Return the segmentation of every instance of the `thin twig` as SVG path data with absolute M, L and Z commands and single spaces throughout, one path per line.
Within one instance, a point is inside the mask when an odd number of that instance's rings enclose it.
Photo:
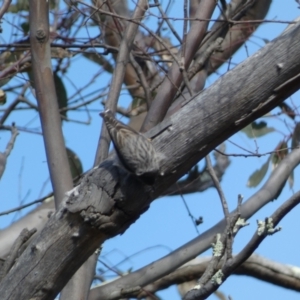
M 19 133 L 15 126 L 13 124 L 12 129 L 12 134 L 10 140 L 7 145 L 6 149 L 4 153 L 6 156 L 7 157 L 9 156 L 13 148 L 14 144 L 16 140 L 16 138 Z
M 212 166 L 211 161 L 209 155 L 207 155 L 206 158 L 207 169 L 212 179 L 217 190 L 221 201 L 224 214 L 224 215 L 228 222 L 229 215 L 229 212 L 227 202 L 225 196 L 221 187 L 218 179 L 216 175 Z
M 20 100 L 18 98 L 16 99 L 5 109 L 4 113 L 1 118 L 0 120 L 0 124 L 3 125 L 5 121 L 9 116 L 11 112 L 15 109 L 15 107 L 19 104 Z
M 188 72 L 188 79 L 191 79 L 195 74 L 201 70 L 209 58 L 210 58 L 214 51 L 219 50 L 221 49 L 221 45 L 223 41 L 223 38 L 219 37 L 214 41 L 214 42 L 205 49 L 204 53 L 200 53 L 202 54 L 198 56 L 191 67 Z
M 4 152 L 2 154 L 0 151 L 0 178 L 1 178 L 4 172 L 6 164 L 7 159 L 11 152 L 15 143 L 16 139 L 16 138 L 19 133 L 17 129 L 13 124 L 11 128 L 11 137 L 8 143 Z
M 154 0 L 154 1 L 160 12 L 162 16 L 162 19 L 166 22 L 169 27 L 171 31 L 179 42 L 181 44 L 182 44 L 182 40 L 169 20 L 169 18 L 165 13 L 162 8 L 158 0 Z
M 130 58 L 130 62 L 135 70 L 137 74 L 140 81 L 140 83 L 143 89 L 144 90 L 147 107 L 148 111 L 149 110 L 151 105 L 152 99 L 149 86 L 146 78 L 140 66 L 136 61 L 132 53 L 130 53 L 129 60 Z
M 233 234 L 234 227 L 237 221 L 240 216 L 239 209 L 240 202 L 238 202 L 238 208 L 236 212 L 234 212 L 232 216 L 227 218 L 228 220 L 227 224 L 222 234 L 218 233 L 215 237 L 215 241 L 212 246 L 213 246 L 213 255 L 205 271 L 201 277 L 199 281 L 199 285 L 202 286 L 212 281 L 215 275 L 219 270 L 219 265 L 222 259 L 223 266 L 228 260 L 232 258 L 232 247 L 234 232 Z M 242 226 L 236 228 L 235 235 L 237 232 Z
M 5 111 L 0 120 L 0 124 L 3 125 L 6 120 L 19 103 L 22 102 L 26 103 L 29 107 L 37 109 L 37 107 L 35 106 L 27 100 L 24 96 L 26 92 L 28 87 L 30 86 L 30 82 L 28 82 L 24 85 L 22 85 L 22 89 L 20 94 L 17 97 L 8 107 Z
M 199 280 L 199 285 L 202 286 L 212 279 L 213 275 L 217 272 L 218 268 L 218 266 L 224 254 L 225 250 L 226 238 L 226 234 L 222 233 L 224 234 L 218 234 L 215 236 L 215 240 L 213 244 L 212 243 L 213 251 L 213 255 L 205 271 Z M 227 225 L 224 231 L 225 233 L 229 227 Z
M 239 217 L 240 213 L 239 214 L 240 206 L 240 202 L 238 202 L 238 207 L 237 212 L 235 212 L 233 216 L 230 216 L 230 215 L 227 202 L 219 181 L 213 168 L 211 162 L 209 155 L 207 155 L 206 158 L 206 165 L 208 172 L 209 173 L 214 184 L 219 194 L 219 196 L 221 200 L 223 210 L 226 222 L 226 228 L 221 238 L 224 242 L 223 246 L 226 250 L 226 254 L 225 261 L 226 261 L 232 257 L 232 251 L 233 237 L 234 235 L 233 230 L 236 222 Z
M 35 134 L 42 135 L 42 132 L 32 129 L 28 129 L 23 127 L 17 126 L 16 125 L 17 130 L 21 132 L 21 131 L 24 132 L 31 133 Z M 0 129 L 2 130 L 6 130 L 11 131 L 13 126 L 0 125 Z
M 190 216 L 191 219 L 196 230 L 197 234 L 199 234 L 199 232 L 196 221 L 197 220 L 192 214 L 187 204 L 183 195 L 182 194 L 181 192 L 180 195 L 180 196 L 184 204 L 189 216 Z
M 245 157 L 243 158 L 252 157 L 260 157 L 273 154 L 276 153 L 282 152 L 286 152 L 288 150 L 293 150 L 297 148 L 288 147 L 286 148 L 278 149 L 271 151 L 263 153 L 251 154 L 243 154 L 229 153 L 225 153 L 217 149 L 213 149 L 217 152 L 221 154 L 230 157 L 228 156 L 237 157 Z
M 10 65 L 0 72 L 0 79 L 3 79 L 8 78 L 14 74 L 18 72 L 23 68 L 26 63 L 31 61 L 31 58 L 28 50 L 19 60 L 14 63 Z
M 17 207 L 12 209 L 1 212 L 0 211 L 0 216 L 6 215 L 23 209 L 32 205 L 40 203 L 44 201 L 50 197 L 47 197 L 49 196 L 45 197 L 41 199 L 33 201 L 23 205 Z
M 184 0 L 184 16 L 183 33 L 183 39 L 181 55 L 180 64 L 180 71 L 182 72 L 183 78 L 184 83 L 191 97 L 193 96 L 193 92 L 191 87 L 189 81 L 186 70 L 185 66 L 185 62 L 187 41 L 187 32 L 188 16 L 187 7 L 188 5 L 187 0 Z
M 112 17 L 119 17 L 117 18 L 123 19 L 129 22 L 130 23 L 135 24 L 141 27 L 146 30 L 149 34 L 161 44 L 162 44 L 166 51 L 168 51 L 170 55 L 171 55 L 173 60 L 177 63 L 178 67 L 180 66 L 180 63 L 177 57 L 170 51 L 168 46 L 160 36 L 156 34 L 147 27 L 147 26 L 140 22 L 138 17 L 133 17 L 129 19 L 130 18 L 123 17 L 119 15 L 117 16 L 115 14 L 107 12 L 108 11 L 102 10 L 90 4 L 84 2 L 80 0 L 73 0 L 84 5 L 95 10 Z M 120 52 L 121 50 L 121 46 L 119 50 Z M 85 13 L 83 12 L 82 12 L 83 14 Z

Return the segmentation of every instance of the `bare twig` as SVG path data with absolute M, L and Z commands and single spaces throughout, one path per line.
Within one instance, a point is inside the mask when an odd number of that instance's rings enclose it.
M 192 221 L 194 226 L 197 233 L 198 235 L 199 233 L 199 231 L 197 226 L 197 222 L 198 218 L 197 220 L 192 214 L 187 204 L 183 195 L 181 193 L 180 195 L 182 200 L 188 213 L 188 214 Z
M 24 128 L 26 127 L 14 126 L 16 127 L 18 131 L 23 132 L 31 133 L 35 134 L 42 135 L 42 132 L 38 131 L 39 130 Z M 6 130 L 11 131 L 13 126 L 0 125 L 0 129 L 2 130 Z
M 0 124 L 3 125 L 6 120 L 9 116 L 10 114 L 16 107 L 19 103 L 24 101 L 25 102 L 23 99 L 26 91 L 30 84 L 29 83 L 25 83 L 27 84 L 23 85 L 21 93 L 17 96 L 17 97 L 6 109 L 0 120 Z
M 286 152 L 287 150 L 291 150 L 290 151 L 295 149 L 297 148 L 288 147 L 287 148 L 277 149 L 272 151 L 261 153 L 246 154 L 230 153 L 224 153 L 221 151 L 217 149 L 215 149 L 215 151 L 221 154 L 230 157 L 228 156 L 237 157 L 245 157 L 243 158 L 252 157 L 260 157 L 270 155 L 275 153 Z
M 6 164 L 7 159 L 11 152 L 15 143 L 16 139 L 16 138 L 19 133 L 15 126 L 13 125 L 11 128 L 11 137 L 8 143 L 4 152 L 0 152 L 0 178 L 1 178 L 4 172 Z
M 191 79 L 197 72 L 201 70 L 207 61 L 211 56 L 213 52 L 221 49 L 221 45 L 223 41 L 223 38 L 219 37 L 211 44 L 205 50 L 194 62 L 191 68 L 189 69 L 188 74 L 188 78 Z
M 31 58 L 28 50 L 19 60 L 10 65 L 0 72 L 0 79 L 4 79 L 8 78 L 18 72 L 27 67 L 26 63 L 30 62 L 31 60 Z
M 0 120 L 0 124 L 3 125 L 5 121 L 8 117 L 12 111 L 13 111 L 20 101 L 18 98 L 14 100 L 6 109 Z
M 225 234 L 218 234 L 215 236 L 215 240 L 213 244 L 212 245 L 213 251 L 213 255 L 205 271 L 201 277 L 199 281 L 199 285 L 201 286 L 205 285 L 208 281 L 212 280 L 213 275 L 217 272 L 219 264 L 224 255 L 226 247 L 225 248 L 226 242 L 226 230 L 227 232 L 229 226 L 226 226 L 225 230 Z
M 215 281 L 216 273 L 217 275 L 220 270 L 219 264 L 223 258 L 222 265 L 232 258 L 232 249 L 233 237 L 242 226 L 236 227 L 234 233 L 234 227 L 236 223 L 240 216 L 240 206 L 242 202 L 238 201 L 238 206 L 236 211 L 231 215 L 229 215 L 229 212 L 225 212 L 225 216 L 226 222 L 226 226 L 222 234 L 218 233 L 215 237 L 215 240 L 213 244 L 213 255 L 205 271 L 201 277 L 199 281 L 199 285 L 202 286 L 206 285 L 210 281 Z M 210 160 L 206 157 L 206 161 L 208 161 L 208 165 L 211 169 L 211 176 L 216 178 L 215 173 L 213 176 L 213 172 Z M 220 196 L 222 203 L 222 207 L 224 202 L 226 207 L 227 205 L 224 195 Z M 222 195 L 222 191 L 220 188 L 220 192 Z M 223 208 L 225 211 L 227 210 Z
M 1 212 L 0 211 L 0 216 L 6 215 L 23 209 L 32 205 L 40 203 L 44 201 L 48 198 L 48 196 L 41 199 L 37 200 L 36 200 L 20 206 L 12 209 Z
M 176 62 L 176 63 L 179 68 L 180 64 L 180 63 L 177 57 L 169 50 L 170 48 L 168 44 L 157 34 L 156 34 L 145 25 L 144 24 L 140 22 L 139 18 L 135 19 L 136 18 L 128 18 L 117 15 L 114 14 L 98 8 L 94 6 L 84 2 L 80 0 L 76 0 L 76 2 L 80 3 L 95 10 L 100 12 L 109 16 L 116 17 L 127 21 L 130 23 L 136 24 L 146 30 L 149 34 L 151 36 L 158 41 L 171 56 L 174 62 Z M 211 20 L 207 20 L 208 23 Z M 166 76 L 171 80 L 168 76 L 167 74 Z M 175 86 L 174 82 L 173 85 Z M 156 61 L 159 62 L 159 61 L 160 60 Z
M 221 201 L 224 214 L 224 215 L 227 220 L 227 224 L 229 220 L 229 211 L 226 199 L 217 177 L 212 166 L 211 161 L 209 155 L 207 155 L 206 158 L 207 169 L 212 179 L 217 190 Z
M 186 0 L 184 2 L 184 15 L 183 34 L 183 39 L 181 55 L 180 64 L 180 71 L 182 72 L 183 80 L 184 83 L 191 97 L 193 96 L 193 92 L 189 82 L 185 66 L 185 61 L 187 42 L 187 33 L 188 15 L 187 11 L 188 1 Z
M 182 40 L 171 23 L 169 18 L 165 13 L 162 8 L 158 0 L 154 0 L 154 1 L 160 12 L 164 21 L 166 22 L 169 27 L 171 31 L 179 42 L 181 44 L 182 44 Z
M 140 66 L 136 61 L 131 52 L 129 58 L 131 64 L 135 70 L 138 76 L 140 82 L 144 91 L 147 107 L 148 111 L 149 110 L 152 102 L 152 96 L 151 98 L 150 88 L 147 81 L 145 76 Z

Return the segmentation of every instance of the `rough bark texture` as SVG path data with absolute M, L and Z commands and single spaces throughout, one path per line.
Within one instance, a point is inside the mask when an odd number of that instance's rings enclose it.
M 153 142 L 156 149 L 164 153 L 167 157 L 162 166 L 166 176 L 158 178 L 154 187 L 144 185 L 137 179 L 115 166 L 112 160 L 108 160 L 89 172 L 77 187 L 68 193 L 62 206 L 51 218 L 39 235 L 33 240 L 15 265 L 1 283 L 0 288 L 1 299 L 52 299 L 61 289 L 80 266 L 93 252 L 102 243 L 107 239 L 123 232 L 146 211 L 150 203 L 168 187 L 184 174 L 197 162 L 220 143 L 247 124 L 276 106 L 300 87 L 300 80 L 297 76 L 300 68 L 300 25 L 293 26 L 281 36 L 221 78 L 208 89 L 198 95 L 170 117 L 148 133 L 148 136 L 155 136 Z M 157 131 L 161 132 L 156 137 Z

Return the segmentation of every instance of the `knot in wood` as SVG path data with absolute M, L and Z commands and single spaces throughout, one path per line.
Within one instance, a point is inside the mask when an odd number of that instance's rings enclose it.
M 35 35 L 37 40 L 39 41 L 37 42 L 44 43 L 46 39 L 46 34 L 45 30 L 41 29 L 40 29 L 36 31 L 36 35 Z

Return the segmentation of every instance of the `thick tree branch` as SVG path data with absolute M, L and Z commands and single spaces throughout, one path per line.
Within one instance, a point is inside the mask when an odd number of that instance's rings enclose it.
M 263 281 L 285 288 L 299 292 L 300 290 L 300 276 L 296 266 L 289 265 L 285 265 L 258 255 L 257 254 L 253 254 L 241 265 L 233 272 L 233 274 L 250 276 Z M 190 281 L 194 282 L 193 287 L 204 272 L 207 267 L 211 257 L 198 257 L 173 272 L 154 282 L 146 286 L 141 288 L 140 292 L 134 292 L 130 295 L 126 295 L 134 298 L 135 297 L 139 299 L 143 298 L 150 294 L 153 294 L 161 290 L 166 289 L 174 284 L 179 285 Z M 99 287 L 92 289 L 89 296 L 89 300 L 95 300 L 100 299 L 98 290 L 102 287 L 100 285 Z
M 34 75 L 34 83 L 43 133 L 48 166 L 50 174 L 51 181 L 53 188 L 56 207 L 58 207 L 63 198 L 66 191 L 71 189 L 73 184 L 61 127 L 61 121 L 52 70 L 49 33 L 49 23 L 48 8 L 49 2 L 45 0 L 33 0 L 29 2 L 30 22 L 30 35 L 32 62 L 32 67 Z
M 44 0 L 33 0 L 29 2 L 30 22 L 30 36 L 32 59 L 32 65 L 34 76 L 34 85 L 38 102 L 40 118 L 43 131 L 44 143 L 47 156 L 47 161 L 54 193 L 54 198 L 57 209 L 61 202 L 66 191 L 70 190 L 73 186 L 73 182 L 61 127 L 61 121 L 52 70 L 49 31 L 49 2 Z M 77 291 L 75 296 L 80 297 L 80 295 Z M 66 293 L 70 293 L 70 289 L 67 289 Z M 60 299 L 66 299 L 63 295 Z
M 240 266 L 232 274 L 250 276 L 263 281 L 274 284 L 278 286 L 300 292 L 300 274 L 296 271 L 297 267 L 295 266 L 285 265 L 268 259 L 257 254 L 253 254 Z M 165 289 L 175 284 L 178 285 L 190 281 L 197 281 L 204 272 L 211 258 L 212 257 L 198 257 L 175 271 L 156 281 L 142 288 L 142 292 L 137 295 L 132 293 L 132 297 L 143 298 L 149 294 L 153 294 L 160 290 Z M 88 300 L 97 300 L 98 299 L 97 287 L 94 292 L 93 289 Z
M 5 261 L 1 267 L 0 276 L 0 282 L 2 279 L 10 269 L 13 265 L 15 261 L 21 253 L 21 248 L 31 237 L 36 231 L 36 229 L 29 231 L 27 229 L 23 229 L 19 236 L 14 243 L 10 252 Z

